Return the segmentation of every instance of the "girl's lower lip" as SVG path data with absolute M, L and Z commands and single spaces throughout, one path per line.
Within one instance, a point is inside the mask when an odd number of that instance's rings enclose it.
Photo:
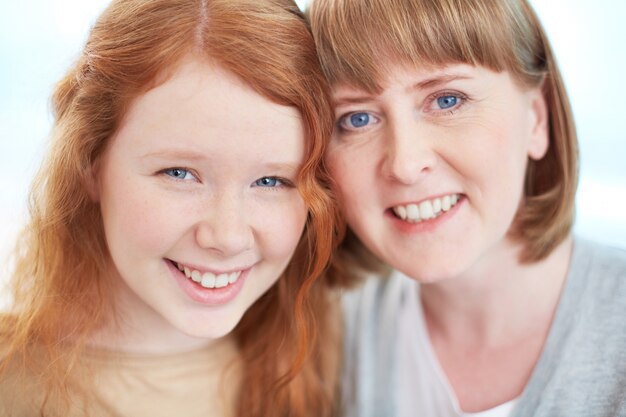
M 222 288 L 206 288 L 195 282 L 189 278 L 182 272 L 169 260 L 164 260 L 176 282 L 185 294 L 194 301 L 203 304 L 213 306 L 226 304 L 234 299 L 238 295 L 242 288 L 249 272 L 251 268 L 242 271 L 237 281 Z
M 465 197 L 462 197 L 450 210 L 435 218 L 414 223 L 410 223 L 399 218 L 394 214 L 392 209 L 388 209 L 385 214 L 390 218 L 396 228 L 397 227 L 401 232 L 408 233 L 428 233 L 433 231 L 453 217 L 465 202 Z

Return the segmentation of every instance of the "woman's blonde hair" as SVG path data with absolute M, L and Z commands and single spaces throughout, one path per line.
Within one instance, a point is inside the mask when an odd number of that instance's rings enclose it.
M 388 68 L 380 62 L 402 63 L 417 66 L 440 66 L 453 63 L 464 63 L 485 67 L 498 72 L 507 70 L 520 85 L 527 87 L 542 87 L 547 104 L 549 117 L 549 150 L 542 160 L 529 160 L 525 185 L 525 196 L 511 229 L 511 235 L 525 245 L 520 260 L 527 262 L 537 261 L 545 257 L 570 233 L 574 216 L 574 200 L 578 177 L 578 148 L 572 111 L 557 64 L 545 33 L 535 13 L 526 0 L 314 0 L 309 12 L 311 24 L 324 72 L 332 85 L 344 84 L 363 89 L 371 93 L 380 93 Z M 359 243 L 351 232 L 341 248 L 353 253 Z
M 328 179 L 321 160 L 333 125 L 327 85 L 320 68 L 310 30 L 299 9 L 291 0 L 114 0 L 98 19 L 77 62 L 56 87 L 52 100 L 55 119 L 50 152 L 34 183 L 30 201 L 31 220 L 18 245 L 13 283 L 13 312 L 2 317 L 1 328 L 11 346 L 5 360 L 19 358 L 24 368 L 45 364 L 40 373 L 49 398 L 67 398 L 68 376 L 89 334 L 104 322 L 106 313 L 114 308 L 111 288 L 102 273 L 110 261 L 98 204 L 93 202 L 87 191 L 91 173 L 133 99 L 163 81 L 186 54 L 207 58 L 235 74 L 265 98 L 300 110 L 305 130 L 307 153 L 296 183 L 309 211 L 303 236 L 283 277 L 246 312 L 234 332 L 241 350 L 243 375 L 236 416 L 330 416 L 333 397 L 333 349 L 321 347 L 332 339 L 328 305 L 327 281 L 317 280 L 328 264 L 337 232 L 337 209 L 327 189 Z M 27 353 L 34 344 L 44 357 L 34 358 Z

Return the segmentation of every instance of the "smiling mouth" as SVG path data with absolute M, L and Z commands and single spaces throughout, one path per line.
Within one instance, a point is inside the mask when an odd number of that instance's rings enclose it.
M 240 270 L 227 273 L 222 273 L 216 274 L 212 272 L 202 272 L 189 267 L 174 261 L 169 261 L 189 279 L 205 288 L 214 289 L 224 288 L 237 282 L 244 271 L 245 270 Z
M 404 205 L 399 205 L 392 207 L 392 211 L 397 218 L 410 223 L 416 223 L 437 218 L 442 215 L 456 205 L 461 199 L 461 195 L 457 194 L 451 194 L 441 197 L 422 201 L 419 203 L 412 203 Z

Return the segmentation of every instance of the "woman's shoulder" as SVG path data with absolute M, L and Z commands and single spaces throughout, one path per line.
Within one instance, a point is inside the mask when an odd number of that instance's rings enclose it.
M 574 239 L 574 254 L 578 253 L 581 256 L 591 256 L 598 260 L 605 262 L 617 263 L 626 264 L 626 247 L 613 245 L 600 242 L 586 238 L 587 237 L 576 236 Z
M 626 329 L 623 325 L 624 315 L 626 311 L 626 250 L 580 238 L 575 238 L 567 286 L 563 292 L 562 309 L 572 315 L 580 316 L 585 318 L 577 321 L 578 326 L 588 326 L 592 328 L 588 330 L 594 333 L 604 330 L 604 332 L 623 339 L 619 346 L 626 346 Z
M 575 237 L 568 280 L 542 356 L 523 400 L 519 405 L 516 415 L 589 415 L 589 410 L 594 410 L 593 415 L 604 416 L 613 415 L 623 397 L 626 368 L 624 357 L 626 350 L 626 328 L 623 324 L 626 311 L 626 250 Z
M 570 272 L 571 276 L 578 276 L 588 284 L 588 288 L 594 288 L 600 291 L 602 290 L 621 293 L 626 292 L 626 249 L 596 242 L 583 238 L 575 237 Z

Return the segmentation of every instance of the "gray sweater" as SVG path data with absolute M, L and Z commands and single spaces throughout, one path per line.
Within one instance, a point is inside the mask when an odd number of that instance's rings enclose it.
M 602 246 L 576 238 L 567 279 L 548 338 L 530 380 L 512 413 L 512 417 L 626 417 L 626 251 Z M 343 399 L 345 415 L 352 417 L 392 417 L 396 415 L 398 403 L 397 373 L 400 366 L 395 359 L 395 341 L 397 337 L 397 313 L 403 300 L 401 277 L 395 274 L 389 279 L 369 279 L 363 286 L 344 295 L 345 328 L 345 356 L 343 380 Z M 416 409 L 415 417 L 422 417 Z

